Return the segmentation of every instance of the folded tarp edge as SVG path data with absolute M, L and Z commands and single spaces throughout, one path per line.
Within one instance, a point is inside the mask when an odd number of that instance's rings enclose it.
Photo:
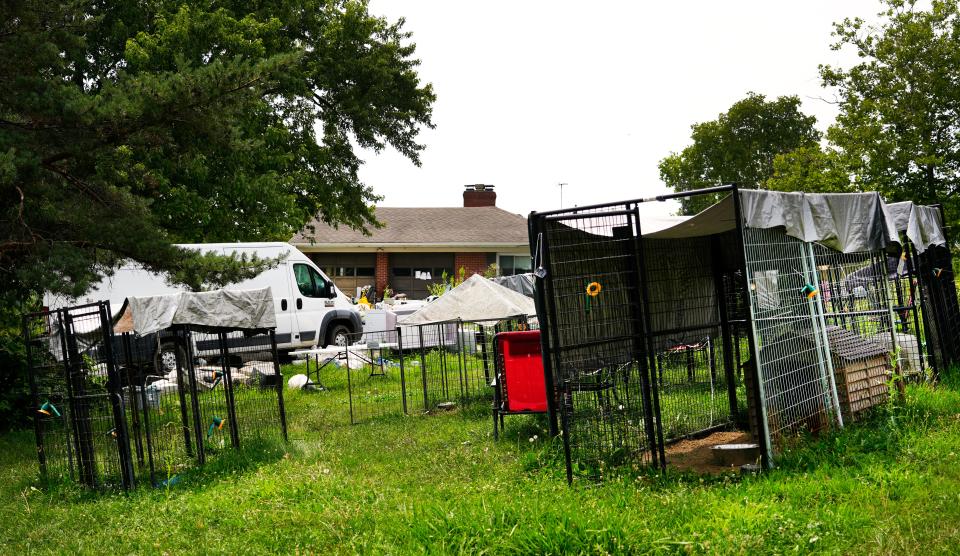
M 887 204 L 887 208 L 893 219 L 897 232 L 904 232 L 909 240 L 915 247 L 918 253 L 922 253 L 931 246 L 946 246 L 946 240 L 943 230 L 940 211 L 936 207 L 919 205 L 908 201 Z

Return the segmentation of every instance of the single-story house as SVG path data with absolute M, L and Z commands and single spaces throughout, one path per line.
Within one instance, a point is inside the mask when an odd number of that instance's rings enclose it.
M 496 207 L 496 194 L 492 185 L 467 185 L 463 195 L 463 207 L 376 207 L 376 218 L 385 225 L 379 229 L 370 229 L 371 236 L 343 226 L 335 228 L 315 219 L 289 241 L 314 261 L 347 295 L 356 295 L 357 289 L 373 284 L 379 299 L 387 285 L 396 293 L 405 293 L 412 299 L 422 299 L 428 295 L 428 285 L 440 281 L 443 273 L 453 274 L 463 267 L 468 275 L 482 272 L 495 262 L 502 276 L 530 272 L 531 262 L 526 218 Z

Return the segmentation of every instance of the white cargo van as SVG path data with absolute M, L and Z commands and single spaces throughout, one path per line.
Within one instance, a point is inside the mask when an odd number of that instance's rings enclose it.
M 277 267 L 265 271 L 252 279 L 227 286 L 226 289 L 248 289 L 270 287 L 273 294 L 277 320 L 276 338 L 279 349 L 284 351 L 315 345 L 345 345 L 349 334 L 362 332 L 362 322 L 359 310 L 349 300 L 306 256 L 290 244 L 275 241 L 275 243 L 234 243 L 184 244 L 179 247 L 206 252 L 246 254 L 264 258 L 286 257 Z M 82 298 L 46 295 L 45 304 L 52 309 L 102 300 L 110 301 L 112 311 L 119 313 L 127 297 L 169 294 L 184 290 L 166 283 L 165 277 L 145 270 L 135 262 L 120 267 L 112 276 L 104 279 Z M 172 352 L 176 347 L 161 339 L 160 348 L 154 357 L 160 360 L 165 352 Z

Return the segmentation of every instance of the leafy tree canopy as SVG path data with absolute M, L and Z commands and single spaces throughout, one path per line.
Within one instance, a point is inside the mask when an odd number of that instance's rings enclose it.
M 822 136 L 815 128 L 816 119 L 800 112 L 800 99 L 795 96 L 784 96 L 768 102 L 763 94 L 749 93 L 747 97 L 733 104 L 727 112 L 720 114 L 716 120 L 694 124 L 692 128 L 692 144 L 677 153 L 672 153 L 660 162 L 659 167 L 661 178 L 667 186 L 679 192 L 733 183 L 745 188 L 756 188 L 772 175 L 775 157 L 801 147 L 814 147 Z M 703 195 L 681 200 L 681 214 L 694 214 L 716 202 L 719 196 Z
M 370 14 L 363 0 L 167 1 L 112 0 L 108 2 L 12 0 L 0 5 L 0 224 L 0 283 L 5 288 L 79 293 L 123 259 L 133 258 L 151 269 L 173 271 L 175 279 L 196 287 L 233 281 L 252 271 L 249 262 L 216 260 L 172 247 L 175 242 L 286 240 L 317 213 L 325 222 L 360 227 L 375 225 L 371 205 L 377 198 L 358 178 L 357 146 L 377 150 L 390 146 L 419 164 L 418 130 L 432 125 L 433 88 L 419 81 L 413 43 L 401 26 Z
M 945 202 L 955 221 L 960 204 L 957 199 L 960 194 L 960 10 L 956 1 L 933 0 L 929 10 L 918 9 L 913 1 L 886 0 L 879 26 L 868 26 L 861 18 L 847 19 L 835 25 L 836 49 L 852 47 L 862 61 L 849 69 L 821 66 L 823 85 L 839 88 L 840 113 L 835 124 L 829 128 L 827 138 L 844 151 L 863 189 L 878 190 L 890 200 L 910 200 L 923 203 Z
M 763 184 L 763 189 L 788 192 L 795 191 L 825 193 L 838 193 L 855 191 L 856 187 L 848 170 L 849 166 L 842 153 L 832 149 L 822 150 L 818 144 L 796 149 L 787 153 L 775 155 L 772 174 Z

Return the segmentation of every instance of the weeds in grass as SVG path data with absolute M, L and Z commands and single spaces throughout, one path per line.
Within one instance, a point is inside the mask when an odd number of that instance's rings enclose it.
M 494 443 L 489 407 L 468 405 L 455 412 L 413 417 L 396 416 L 351 426 L 342 417 L 342 390 L 331 380 L 332 392 L 290 392 L 287 398 L 291 443 L 251 445 L 234 454 L 223 454 L 202 469 L 185 471 L 181 483 L 166 489 L 142 488 L 127 494 L 92 494 L 74 485 L 37 484 L 33 441 L 29 432 L 0 435 L 0 553 L 100 553 L 295 552 L 404 554 L 465 552 L 494 554 L 683 552 L 688 553 L 955 553 L 960 551 L 960 386 L 946 374 L 941 386 L 907 385 L 904 400 L 875 411 L 867 420 L 797 446 L 779 459 L 777 469 L 759 476 L 702 477 L 628 465 L 609 471 L 606 482 L 564 483 L 562 443 L 548 436 L 542 416 L 508 416 L 504 439 Z

